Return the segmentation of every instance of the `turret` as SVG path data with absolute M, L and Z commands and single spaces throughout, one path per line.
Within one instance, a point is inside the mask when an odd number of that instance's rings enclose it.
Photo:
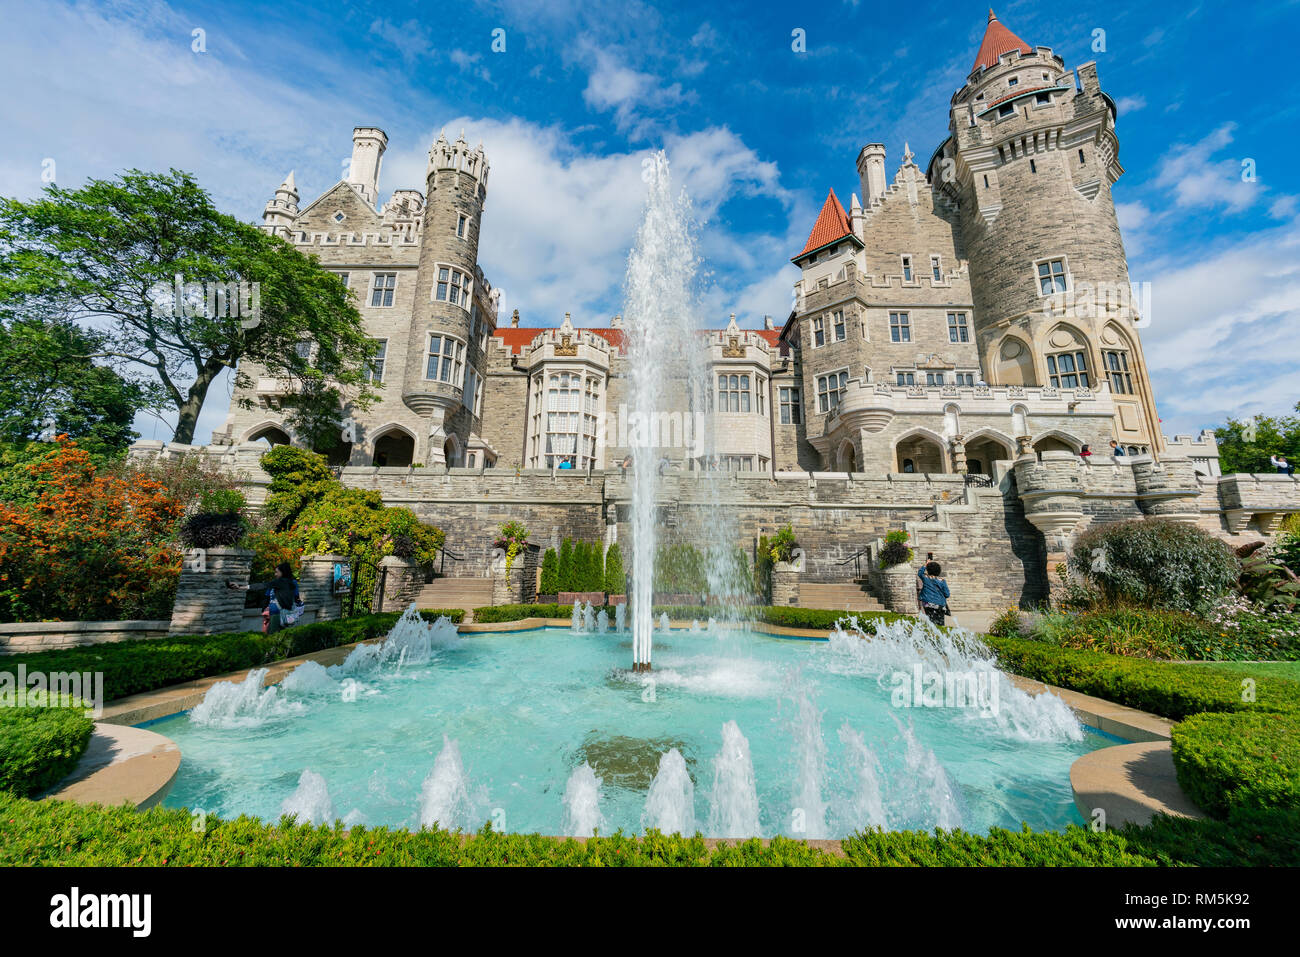
M 883 144 L 873 143 L 863 147 L 859 154 L 856 165 L 859 175 L 863 202 L 868 206 L 884 197 L 887 187 L 885 164 L 886 151 Z
M 353 149 L 347 182 L 356 188 L 369 205 L 376 206 L 378 194 L 377 188 L 382 160 L 387 144 L 387 135 L 381 129 L 357 127 L 353 133 Z
M 969 259 L 976 332 L 984 374 L 989 384 L 1040 386 L 1069 390 L 1109 388 L 1116 396 L 1115 437 L 1123 444 L 1161 450 L 1158 420 L 1137 331 L 1142 316 L 1134 296 L 1110 188 L 1121 174 L 1115 105 L 1099 86 L 1094 63 L 1078 67 L 1080 87 L 1062 59 L 1045 46 L 1032 47 L 1002 24 L 990 10 L 988 27 L 966 83 L 951 99 L 950 136 L 930 161 L 929 179 L 959 210 L 960 230 Z
M 299 213 L 298 201 L 299 197 L 294 178 L 294 172 L 290 171 L 284 182 L 276 189 L 274 198 L 266 204 L 263 214 L 264 226 L 274 232 L 288 228 Z
M 444 463 L 443 449 L 465 449 L 471 423 L 461 400 L 469 370 L 482 377 L 486 359 L 479 351 L 474 325 L 488 321 L 476 302 L 477 251 L 489 163 L 481 145 L 471 150 L 462 135 L 452 144 L 441 134 L 430 149 L 423 215 L 422 240 L 402 401 L 415 412 L 429 418 L 429 465 Z

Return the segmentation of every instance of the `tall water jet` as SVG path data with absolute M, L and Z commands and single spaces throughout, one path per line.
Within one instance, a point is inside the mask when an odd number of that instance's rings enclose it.
M 642 821 L 643 829 L 657 829 L 665 834 L 693 835 L 696 830 L 694 808 L 694 786 L 689 775 L 685 761 L 678 749 L 674 748 L 662 755 L 657 773 L 649 789 Z
M 855 730 L 846 720 L 839 729 L 838 735 L 844 747 L 847 782 L 847 800 L 840 812 L 840 818 L 843 825 L 851 830 L 863 831 L 875 827 L 886 828 L 887 821 L 880 781 L 881 767 L 875 752 L 867 745 L 862 734 Z
M 749 743 L 734 720 L 724 723 L 722 730 L 723 746 L 713 760 L 714 777 L 708 828 L 709 835 L 714 837 L 743 838 L 760 836 L 759 807 L 756 784 Z
M 791 794 L 791 832 L 807 839 L 821 839 L 827 837 L 826 806 L 823 793 L 827 759 L 826 748 L 821 729 L 822 714 L 815 704 L 809 683 L 801 675 L 795 675 L 788 685 L 787 694 L 794 707 L 794 713 L 788 725 L 794 744 L 795 771 Z
M 687 365 L 695 338 L 694 296 L 696 249 L 691 229 L 690 207 L 685 195 L 673 195 L 667 158 L 662 151 L 643 165 L 643 178 L 647 184 L 647 199 L 635 246 L 629 257 L 625 288 L 624 324 L 629 374 L 629 446 L 631 450 L 632 615 L 633 671 L 643 671 L 651 668 L 653 635 L 653 572 L 657 541 L 656 504 L 662 479 L 660 457 L 665 437 L 655 434 L 670 414 L 667 384 L 672 380 L 691 381 Z
M 563 827 L 565 836 L 591 837 L 606 823 L 600 809 L 600 791 L 602 780 L 587 761 L 572 772 L 566 784 L 563 800 L 565 811 Z

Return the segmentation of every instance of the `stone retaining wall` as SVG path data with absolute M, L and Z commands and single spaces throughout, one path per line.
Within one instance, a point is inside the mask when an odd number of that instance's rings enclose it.
M 86 646 L 128 640 L 160 638 L 168 634 L 170 622 L 166 620 L 127 620 L 123 621 L 64 621 L 0 624 L 0 655 L 27 653 Z

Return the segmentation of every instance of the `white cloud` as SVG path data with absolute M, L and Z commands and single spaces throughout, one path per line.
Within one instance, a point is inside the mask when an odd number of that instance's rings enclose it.
M 1247 238 L 1195 262 L 1173 263 L 1153 269 L 1151 325 L 1142 331 L 1143 346 L 1166 433 L 1193 431 L 1254 412 L 1274 414 L 1291 410 L 1300 396 L 1296 373 L 1300 363 L 1300 226 L 1300 220 Z
M 1219 127 L 1195 144 L 1175 144 L 1162 161 L 1155 185 L 1171 190 L 1178 206 L 1191 208 L 1224 207 L 1230 212 L 1239 212 L 1248 208 L 1262 198 L 1266 188 L 1257 180 L 1243 178 L 1243 160 L 1234 158 L 1215 159 L 1214 155 L 1232 143 L 1235 124 L 1228 123 Z
M 1117 111 L 1121 117 L 1127 114 L 1141 110 L 1146 107 L 1147 103 L 1145 97 L 1138 95 L 1121 97 L 1116 103 Z

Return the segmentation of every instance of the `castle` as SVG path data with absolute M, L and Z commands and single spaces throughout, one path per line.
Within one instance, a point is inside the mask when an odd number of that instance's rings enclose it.
M 1138 332 L 1143 320 L 1131 283 L 1110 189 L 1121 174 L 1115 107 L 1090 63 L 1071 71 L 1048 47 L 1029 47 L 991 15 L 967 82 L 951 98 L 948 136 L 922 170 L 909 148 L 891 181 L 882 144 L 867 144 L 856 157 L 862 199 L 854 194 L 848 212 L 831 190 L 803 248 L 792 260 L 801 269 L 792 312 L 780 328 L 740 329 L 735 323 L 699 334 L 717 383 L 714 410 L 720 467 L 746 471 L 992 473 L 992 462 L 1013 459 L 1021 449 L 1108 451 L 1112 437 L 1130 454 L 1161 453 L 1165 448 Z M 383 397 L 370 411 L 349 413 L 348 441 L 326 452 L 340 465 L 605 469 L 619 463 L 626 450 L 606 440 L 604 424 L 626 401 L 625 357 L 617 317 L 602 328 L 527 327 L 499 321 L 498 298 L 478 263 L 479 231 L 489 186 L 489 161 L 482 147 L 440 137 L 430 150 L 425 192 L 401 188 L 376 212 L 379 176 L 388 137 L 379 129 L 356 128 L 349 176 L 303 208 L 291 173 L 264 209 L 264 227 L 316 255 L 352 289 L 376 350 L 371 374 Z M 255 385 L 240 391 L 216 443 L 294 441 L 281 410 L 293 398 L 289 384 L 246 369 Z M 1197 448 L 1204 472 L 1215 472 L 1214 449 Z M 666 451 L 688 468 L 699 466 L 679 449 Z
M 922 169 L 909 149 L 890 181 L 883 145 L 867 144 L 856 157 L 861 189 L 846 209 L 831 190 L 794 264 L 801 270 L 789 317 L 760 329 L 702 328 L 697 343 L 710 374 L 717 459 L 704 463 L 686 447 L 661 450 L 674 466 L 661 482 L 664 538 L 697 536 L 721 501 L 747 541 L 789 523 L 808 555 L 805 580 L 831 583 L 860 577 L 863 547 L 892 528 L 906 528 L 914 543 L 956 563 L 948 578 L 970 607 L 1033 604 L 1047 595 L 1052 568 L 1078 530 L 1092 523 L 1158 515 L 1198 523 L 1233 542 L 1274 532 L 1285 515 L 1300 509 L 1300 482 L 1289 476 L 1220 475 L 1213 433 L 1163 438 L 1140 341 L 1144 298 L 1133 293 L 1111 191 L 1120 174 L 1115 107 L 1090 63 L 1070 69 L 1047 47 L 1030 47 L 991 15 L 966 83 L 951 96 L 948 134 Z M 500 298 L 478 264 L 479 229 L 490 183 L 485 150 L 440 136 L 430 150 L 425 192 L 400 188 L 378 209 L 378 181 L 387 138 L 378 128 L 357 128 L 349 176 L 303 208 L 291 173 L 265 208 L 263 228 L 314 254 L 352 290 L 375 351 L 370 371 L 382 398 L 365 413 L 348 409 L 344 441 L 327 452 L 345 484 L 375 490 L 444 528 L 458 562 L 448 575 L 485 575 L 491 541 L 501 521 L 522 520 L 543 547 L 567 536 L 612 542 L 628 534 L 629 482 L 619 469 L 627 450 L 601 425 L 627 404 L 627 362 L 617 316 L 602 327 L 527 327 L 499 315 Z M 284 412 L 293 400 L 292 384 L 244 368 L 253 386 L 237 391 L 228 419 L 204 452 L 246 477 L 252 503 L 260 502 L 268 478 L 257 464 L 263 442 L 294 442 Z M 135 454 L 185 455 L 188 448 L 141 441 Z M 702 468 L 726 471 L 724 492 L 705 492 Z

